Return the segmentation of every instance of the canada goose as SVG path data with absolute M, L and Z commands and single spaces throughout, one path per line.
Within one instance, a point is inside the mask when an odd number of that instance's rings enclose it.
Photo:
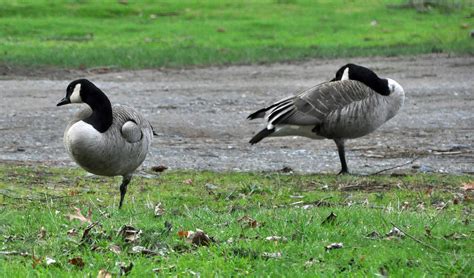
M 282 136 L 302 136 L 314 139 L 333 139 L 337 146 L 342 168 L 339 174 L 348 173 L 348 168 L 346 163 L 344 145 L 346 139 L 357 138 L 371 133 L 384 123 L 396 115 L 403 104 L 405 96 L 403 88 L 394 80 L 387 78 L 380 78 L 370 69 L 354 64 L 347 64 L 338 70 L 335 77 L 331 81 L 320 84 L 306 90 L 296 96 L 285 98 L 248 116 L 248 119 L 265 118 L 268 125 L 250 140 L 250 144 L 256 144 L 265 137 Z
M 128 185 L 132 178 L 133 172 L 142 164 L 149 150 L 154 132 L 151 125 L 142 115 L 132 108 L 121 105 L 112 106 L 106 95 L 90 81 L 85 79 L 79 79 L 70 83 L 67 88 L 66 95 L 56 106 L 60 106 L 72 103 L 85 103 L 89 106 L 78 112 L 67 127 L 64 133 L 64 145 L 70 157 L 80 166 L 90 173 L 105 176 L 123 176 L 120 188 L 120 200 L 119 207 L 121 209 Z

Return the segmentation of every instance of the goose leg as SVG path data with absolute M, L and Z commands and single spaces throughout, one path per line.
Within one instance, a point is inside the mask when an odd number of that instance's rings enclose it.
M 337 174 L 347 174 L 349 173 L 345 157 L 345 148 L 344 143 L 346 142 L 342 139 L 334 139 L 338 149 L 338 152 L 341 164 L 342 167 L 340 172 Z
M 122 180 L 122 184 L 120 186 L 120 198 L 119 209 L 121 208 L 123 203 L 124 197 L 126 193 L 128 184 L 129 184 L 132 178 L 132 175 L 124 175 Z

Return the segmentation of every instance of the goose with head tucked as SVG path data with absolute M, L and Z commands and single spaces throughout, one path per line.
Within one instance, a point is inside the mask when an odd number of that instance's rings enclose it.
M 83 103 L 88 104 L 85 108 L 79 111 L 67 127 L 64 133 L 64 145 L 69 155 L 77 164 L 90 173 L 105 176 L 123 176 L 120 188 L 120 196 L 119 209 L 122 206 L 127 187 L 131 180 L 134 172 L 142 163 L 145 159 L 149 150 L 154 133 L 151 124 L 138 112 L 133 108 L 123 105 L 112 105 L 107 96 L 97 87 L 87 79 L 78 79 L 69 84 L 66 91 L 66 95 L 56 106 L 60 106 L 68 104 Z
M 267 107 L 261 109 L 249 115 L 248 119 L 264 118 L 267 126 L 259 132 L 250 140 L 250 144 L 255 144 L 267 137 L 280 136 L 301 136 L 316 139 L 333 139 L 336 144 L 341 164 L 341 175 L 349 172 L 345 156 L 345 140 L 364 136 L 372 132 L 396 115 L 404 103 L 405 93 L 400 84 L 389 78 L 381 78 L 371 70 L 363 66 L 352 64 L 346 64 L 337 71 L 335 77 L 330 82 L 325 82 L 303 91 L 298 95 L 285 98 Z

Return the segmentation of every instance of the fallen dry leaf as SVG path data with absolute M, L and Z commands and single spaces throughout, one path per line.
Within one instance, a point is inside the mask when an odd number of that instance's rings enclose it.
M 165 210 L 161 202 L 159 202 L 154 208 L 154 214 L 156 217 L 160 217 L 160 216 L 164 215 L 165 211 Z
M 386 235 L 385 233 L 385 238 L 389 240 L 393 238 L 402 238 L 406 235 L 398 229 L 399 228 L 393 227 Z
M 67 234 L 68 236 L 72 237 L 77 235 L 77 230 L 74 228 L 69 230 L 68 229 Z
M 448 203 L 442 202 L 444 201 L 441 201 L 433 203 L 433 207 L 434 206 L 436 210 L 442 210 L 448 207 Z
M 80 221 L 82 223 L 92 223 L 91 217 L 92 215 L 92 210 L 89 208 L 87 215 L 87 217 L 82 214 L 80 209 L 76 207 L 74 207 L 75 212 L 72 214 L 68 214 L 66 215 L 69 219 L 70 220 L 76 219 Z
M 42 259 L 40 256 L 39 258 L 37 257 L 33 254 L 32 255 L 32 267 L 34 268 L 38 265 L 42 263 Z
M 47 233 L 46 229 L 42 226 L 40 229 L 40 230 L 38 234 L 38 239 L 40 239 L 41 240 L 46 238 Z
M 424 202 L 419 202 L 416 207 L 417 210 L 421 210 L 421 211 L 425 210 L 425 207 Z
M 188 240 L 190 240 L 192 244 L 196 245 L 197 246 L 209 246 L 210 244 L 213 240 L 206 234 L 201 230 L 197 229 L 196 228 L 196 232 L 195 232 L 190 236 L 188 236 Z
M 120 254 L 122 250 L 120 246 L 113 244 L 109 246 L 109 250 L 114 253 L 116 254 Z
M 268 241 L 282 242 L 286 242 L 288 241 L 286 237 L 280 236 L 271 236 L 264 238 Z
M 325 250 L 328 251 L 335 249 L 338 249 L 343 248 L 343 243 L 341 242 L 339 243 L 333 243 L 326 246 L 325 245 Z
M 68 262 L 72 265 L 76 266 L 80 268 L 83 268 L 85 264 L 82 258 L 80 257 L 75 257 L 68 260 Z
M 403 203 L 401 209 L 402 210 L 406 210 L 410 207 L 410 203 L 406 201 L 404 202 Z
M 270 259 L 274 259 L 281 258 L 282 256 L 281 252 L 276 252 L 272 253 L 268 252 L 263 252 L 262 255 L 263 258 Z
M 332 212 L 331 212 L 321 224 L 322 225 L 329 224 L 333 224 L 335 221 L 337 217 L 337 215 Z
M 372 232 L 367 235 L 366 234 L 366 238 L 372 239 L 376 239 L 380 238 L 380 234 L 376 231 L 374 231 Z
M 189 185 L 191 185 L 193 184 L 193 180 L 191 179 L 187 179 L 182 182 Z
M 150 169 L 152 169 L 152 171 L 157 172 L 163 172 L 169 168 L 163 165 L 157 165 L 159 166 L 154 166 Z
M 461 184 L 463 185 L 462 189 L 466 191 L 470 191 L 474 190 L 474 182 L 470 182 L 469 183 L 465 183 Z
M 237 222 L 241 223 L 242 226 L 251 228 L 255 228 L 259 226 L 261 225 L 257 222 L 257 221 L 246 215 L 237 220 Z
M 159 255 L 158 253 L 152 250 L 146 248 L 142 246 L 133 246 L 130 253 L 135 254 L 140 254 L 154 256 Z
M 129 243 L 136 242 L 139 238 L 142 232 L 142 230 L 139 230 L 131 226 L 125 225 L 121 227 L 118 232 L 118 235 L 121 235 L 124 240 Z
M 84 241 L 88 239 L 89 238 L 89 234 L 92 229 L 97 225 L 99 224 L 99 221 L 95 221 L 97 222 L 94 222 L 88 225 L 84 231 L 82 236 L 81 241 Z
M 178 237 L 183 238 L 187 238 L 190 233 L 195 233 L 191 231 L 178 231 Z
M 45 258 L 46 264 L 48 266 L 56 263 L 56 260 L 52 258 L 48 257 Z
M 97 277 L 98 278 L 112 278 L 112 274 L 106 270 L 105 269 L 101 269 L 98 274 Z

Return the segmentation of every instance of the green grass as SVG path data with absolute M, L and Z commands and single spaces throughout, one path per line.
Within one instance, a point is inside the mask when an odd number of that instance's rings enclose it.
M 181 172 L 170 171 L 153 178 L 136 177 L 132 182 L 122 210 L 117 209 L 119 179 L 86 177 L 84 171 L 70 168 L 58 168 L 38 166 L 2 165 L 0 169 L 0 251 L 29 252 L 26 256 L 0 254 L 0 275 L 4 277 L 86 277 L 96 277 L 101 268 L 118 275 L 120 271 L 117 262 L 134 263 L 130 277 L 141 277 L 153 275 L 153 269 L 158 268 L 161 275 L 187 277 L 199 272 L 202 277 L 219 276 L 348 276 L 363 277 L 387 274 L 393 277 L 449 276 L 470 277 L 474 275 L 473 249 L 472 194 L 461 190 L 462 185 L 473 181 L 472 176 L 437 175 L 371 176 L 304 175 L 273 173 L 245 173 Z M 73 212 L 73 207 L 92 211 L 92 220 L 101 223 L 91 230 L 87 240 L 81 242 L 81 237 L 88 223 L 67 219 L 66 215 Z M 201 229 L 216 241 L 209 246 L 195 246 L 178 236 L 178 232 Z M 136 243 L 127 243 L 117 232 L 125 223 L 143 231 L 140 238 Z M 392 223 L 422 243 L 409 238 L 387 238 L 383 235 L 393 228 Z M 163 254 L 155 256 L 129 253 L 136 244 Z M 244 216 L 249 216 L 258 222 L 257 227 L 248 227 L 237 220 Z M 154 217 L 153 205 L 162 202 L 165 212 L 161 217 Z M 83 268 L 68 263 L 70 258 L 81 257 L 85 264 Z M 335 242 L 343 242 L 344 248 L 326 251 L 324 247 Z M 338 216 L 333 223 L 321 224 L 332 211 Z M 272 242 L 264 239 L 270 236 L 284 236 L 288 241 Z M 366 235 L 376 230 L 382 238 L 368 239 Z M 108 250 L 111 245 L 119 245 L 122 251 L 118 254 Z M 46 257 L 56 259 L 56 264 L 46 265 Z M 268 258 L 268 254 L 281 253 L 279 258 Z M 77 229 L 77 235 L 68 236 L 67 231 Z M 42 236 L 38 236 L 42 227 L 47 232 Z M 34 268 L 32 253 L 37 260 Z
M 199 65 L 212 65 L 300 60 L 315 57 L 337 57 L 410 54 L 438 52 L 474 53 L 474 40 L 469 37 L 469 30 L 473 28 L 474 5 L 461 1 L 451 9 L 434 8 L 421 13 L 414 9 L 390 8 L 386 6 L 406 2 L 402 1 L 359 0 L 349 1 L 272 0 L 250 1 L 130 1 L 126 4 L 121 4 L 117 1 L 48 1 L 44 0 L 28 1 L 12 1 L 0 0 L 0 62 L 10 66 L 20 65 L 33 66 L 50 65 L 64 67 L 89 67 L 106 66 L 126 68 L 176 67 Z

